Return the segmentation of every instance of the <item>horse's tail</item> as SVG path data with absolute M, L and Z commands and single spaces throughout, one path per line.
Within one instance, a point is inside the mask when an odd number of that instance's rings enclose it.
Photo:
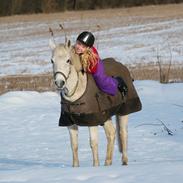
M 117 139 L 119 152 L 122 153 L 122 144 L 120 136 L 120 126 L 119 122 L 120 122 L 119 116 L 116 115 L 116 129 Z

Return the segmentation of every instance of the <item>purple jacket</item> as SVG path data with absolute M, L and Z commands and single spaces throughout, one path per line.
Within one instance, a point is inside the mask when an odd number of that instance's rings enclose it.
M 104 65 L 104 64 L 102 60 L 99 60 L 98 66 L 96 72 L 92 74 L 95 81 L 100 90 L 101 90 L 106 93 L 114 96 L 117 92 L 118 88 L 118 84 L 117 80 L 111 77 L 112 76 L 108 76 L 105 74 Z

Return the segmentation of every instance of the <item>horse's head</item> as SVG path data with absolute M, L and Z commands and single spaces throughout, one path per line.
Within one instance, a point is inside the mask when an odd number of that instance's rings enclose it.
M 50 46 L 52 50 L 52 56 L 51 61 L 53 65 L 53 69 L 55 84 L 58 87 L 56 88 L 63 90 L 64 88 L 66 92 L 72 93 L 71 90 L 73 90 L 73 87 L 77 87 L 76 86 L 78 82 L 78 74 L 81 70 L 82 68 L 79 57 L 74 51 L 70 41 L 68 41 L 64 44 L 62 44 L 56 45 L 54 41 L 52 40 L 50 40 Z
M 71 70 L 71 53 L 70 55 L 71 50 L 71 46 L 70 41 L 65 45 L 61 44 L 57 45 L 52 41 L 50 41 L 50 46 L 52 50 L 52 56 L 51 61 L 53 65 L 53 70 L 55 83 L 58 88 L 58 89 L 62 89 L 64 86 L 70 74 Z

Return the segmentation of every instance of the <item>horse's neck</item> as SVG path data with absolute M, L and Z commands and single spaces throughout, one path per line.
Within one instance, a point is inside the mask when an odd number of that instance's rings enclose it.
M 67 86 L 67 92 L 66 94 L 63 90 L 62 96 L 67 100 L 71 102 L 73 102 L 80 98 L 84 93 L 86 89 L 87 83 L 87 77 L 85 73 L 84 74 L 81 72 L 76 72 L 75 68 L 73 66 L 71 69 L 71 73 L 67 81 L 66 88 Z

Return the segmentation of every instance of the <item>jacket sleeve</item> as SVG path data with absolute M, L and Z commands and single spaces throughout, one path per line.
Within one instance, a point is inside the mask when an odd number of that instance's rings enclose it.
M 93 77 L 96 83 L 100 90 L 102 90 L 102 91 L 111 95 L 115 95 L 117 93 L 118 87 L 117 89 L 118 84 L 117 80 L 110 76 L 109 76 L 105 73 L 103 61 L 100 60 L 98 66 L 97 70 L 93 75 Z

